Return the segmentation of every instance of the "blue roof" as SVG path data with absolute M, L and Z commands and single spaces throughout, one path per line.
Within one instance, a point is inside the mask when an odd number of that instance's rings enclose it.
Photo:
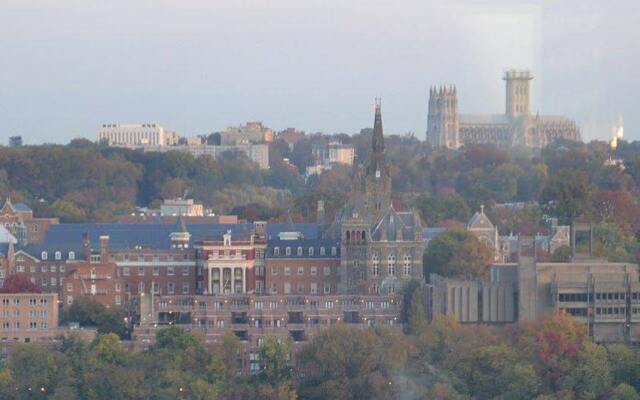
M 35 256 L 44 251 L 50 252 L 61 251 L 64 259 L 71 250 L 81 255 L 82 249 L 82 237 L 85 232 L 89 235 L 91 247 L 95 249 L 99 248 L 99 237 L 105 235 L 109 236 L 109 248 L 115 250 L 133 249 L 138 246 L 155 249 L 171 249 L 171 243 L 170 234 L 176 230 L 175 224 L 138 224 L 116 223 L 80 223 L 76 224 L 56 224 L 50 225 L 42 242 L 31 244 L 23 248 L 27 252 Z M 187 225 L 187 229 L 191 236 L 190 241 L 191 243 L 201 240 L 222 240 L 222 235 L 230 230 L 234 240 L 246 240 L 253 228 L 253 224 L 195 224 Z M 295 228 L 309 238 L 318 238 L 318 224 L 296 224 Z M 279 232 L 290 229 L 286 224 L 267 224 L 267 237 L 276 237 Z
M 14 205 L 14 209 L 17 211 L 24 212 L 32 212 L 32 209 L 24 203 L 18 203 Z
M 9 243 L 0 243 L 0 254 L 1 254 L 6 257 L 7 257 L 8 253 L 9 245 Z
M 277 238 L 269 240 L 267 244 L 268 250 L 265 258 L 306 258 L 339 258 L 340 254 L 340 242 L 336 240 L 330 239 L 308 238 L 292 240 L 282 240 Z M 302 254 L 298 256 L 297 251 L 298 246 L 302 248 Z M 325 254 L 321 256 L 320 251 L 321 246 L 325 248 Z M 286 249 L 288 246 L 291 250 L 290 255 L 286 255 Z M 309 255 L 309 248 L 314 247 L 313 255 Z M 332 256 L 331 251 L 334 246 L 336 249 L 336 254 Z M 279 255 L 274 253 L 275 248 L 279 248 Z

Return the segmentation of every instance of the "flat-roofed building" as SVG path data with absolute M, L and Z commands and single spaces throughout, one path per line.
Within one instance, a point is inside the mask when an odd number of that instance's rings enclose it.
M 58 295 L 54 293 L 0 293 L 1 324 L 0 329 L 0 344 L 4 351 L 5 346 L 14 343 L 34 343 L 53 340 L 57 334 L 58 324 Z
M 175 144 L 177 137 L 176 133 L 167 130 L 157 123 L 145 123 L 143 124 L 103 124 L 99 130 L 98 135 L 98 141 L 105 143 L 110 146 L 134 147 L 144 145 L 163 146 Z

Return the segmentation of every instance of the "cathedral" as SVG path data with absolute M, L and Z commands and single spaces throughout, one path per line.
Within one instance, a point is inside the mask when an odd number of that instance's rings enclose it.
M 396 292 L 411 278 L 423 279 L 422 258 L 425 245 L 422 239 L 423 228 L 418 214 L 411 211 L 398 211 L 394 209 L 391 199 L 391 180 L 389 166 L 385 158 L 385 151 L 380 102 L 376 101 L 371 153 L 364 166 L 356 166 L 354 170 L 353 185 L 348 203 L 340 212 L 332 226 L 336 235 L 340 235 L 341 245 L 341 263 L 339 268 L 340 282 L 339 293 L 365 294 L 391 294 Z
M 503 78 L 506 83 L 506 108 L 504 114 L 459 114 L 456 87 L 431 88 L 428 109 L 427 140 L 433 147 L 458 148 L 468 144 L 492 144 L 500 148 L 522 147 L 541 148 L 558 139 L 581 141 L 580 132 L 575 122 L 563 116 L 531 114 L 531 82 L 533 75 L 528 70 L 507 70 Z

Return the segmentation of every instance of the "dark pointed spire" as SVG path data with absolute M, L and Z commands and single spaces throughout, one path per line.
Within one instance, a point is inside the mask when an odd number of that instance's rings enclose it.
M 188 232 L 186 225 L 182 217 L 182 215 L 179 215 L 177 220 L 175 233 L 176 232 Z
M 382 123 L 381 110 L 381 99 L 377 97 L 375 104 L 375 112 L 373 133 L 372 140 L 372 145 L 373 153 L 379 154 L 384 152 L 384 143 Z

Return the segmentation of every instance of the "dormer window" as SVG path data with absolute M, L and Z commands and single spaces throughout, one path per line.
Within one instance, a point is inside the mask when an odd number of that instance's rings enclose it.
M 376 170 L 375 172 L 375 176 L 376 178 L 380 178 L 381 177 L 381 173 L 380 170 Z
M 323 256 L 325 255 L 325 247 L 320 247 L 320 255 Z
M 54 256 L 55 258 L 55 260 L 61 260 L 61 253 L 60 251 L 56 251 Z
M 290 247 L 286 247 L 285 251 L 285 255 L 288 256 L 292 255 L 291 254 L 291 249 Z
M 71 260 L 75 260 L 75 252 L 71 251 L 68 254 L 68 259 Z
M 309 247 L 308 251 L 308 255 L 310 256 L 314 256 L 314 249 L 313 247 Z
M 41 259 L 43 260 L 47 260 L 48 256 L 47 252 L 45 251 L 44 250 L 41 254 Z
M 302 256 L 303 255 L 303 251 L 302 247 L 298 247 L 297 250 L 297 254 L 298 256 Z
M 273 251 L 273 253 L 275 256 L 279 256 L 280 255 L 280 251 L 279 247 L 275 247 Z
M 334 256 L 336 256 L 337 252 L 337 248 L 335 247 L 336 246 L 332 247 L 331 251 L 331 255 Z

